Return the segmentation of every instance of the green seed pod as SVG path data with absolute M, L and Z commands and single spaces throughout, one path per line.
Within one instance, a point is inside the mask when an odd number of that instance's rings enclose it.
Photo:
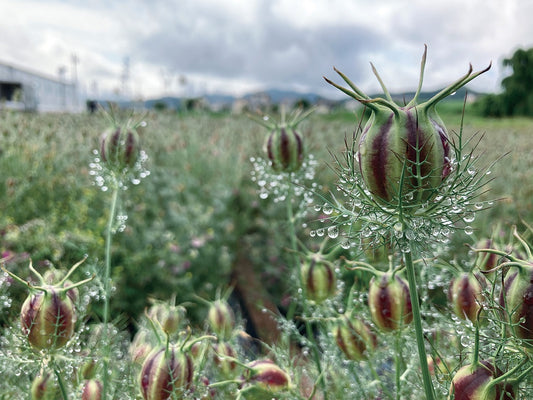
M 81 400 L 101 400 L 103 397 L 103 385 L 101 381 L 94 379 L 89 379 L 91 380 L 86 380 L 82 391 L 82 395 Z
M 377 346 L 377 339 L 375 334 L 371 331 L 369 326 L 358 319 L 344 314 L 336 322 L 333 332 L 337 345 L 347 358 L 351 360 L 360 361 L 367 359 L 367 353 L 373 351 Z
M 120 171 L 133 167 L 139 158 L 140 152 L 140 141 L 137 133 L 135 129 L 131 128 L 115 127 L 103 133 L 100 145 L 100 156 L 102 161 L 107 164 L 110 169 Z
M 464 273 L 450 282 L 448 293 L 448 297 L 453 313 L 462 319 L 468 319 L 472 322 L 476 322 L 478 318 L 478 313 L 481 307 L 482 295 L 482 286 L 478 280 L 482 278 L 469 273 Z
M 228 378 L 233 377 L 237 368 L 237 363 L 233 360 L 236 358 L 237 354 L 233 347 L 229 343 L 225 342 L 221 342 L 213 344 L 214 358 L 214 362 L 220 372 L 223 376 Z
M 394 275 L 387 273 L 371 279 L 368 297 L 368 302 L 372 319 L 378 328 L 384 331 L 391 331 L 403 328 L 411 322 L 413 318 L 408 284 L 396 274 Z
M 137 332 L 134 337 L 129 347 L 129 353 L 130 357 L 133 362 L 138 364 L 142 364 L 146 358 L 151 352 L 154 349 L 150 341 L 150 335 L 148 331 L 142 329 Z
M 165 303 L 157 303 L 150 307 L 147 313 L 148 317 L 159 324 L 163 330 L 165 332 L 170 335 L 177 332 L 179 330 L 180 326 L 184 319 L 185 312 L 184 308 L 180 306 L 176 306 Z
M 217 300 L 212 302 L 208 311 L 207 320 L 213 333 L 217 335 L 220 340 L 229 340 L 232 336 L 235 325 L 235 315 L 229 304 L 223 300 Z
M 442 100 L 488 69 L 473 74 L 471 65 L 468 73 L 424 103 L 417 104 L 418 98 L 422 85 L 423 73 L 425 66 L 427 47 L 422 59 L 419 86 L 414 98 L 404 106 L 396 105 L 374 67 L 373 71 L 382 86 L 386 99 L 381 98 L 371 99 L 351 82 L 346 76 L 339 71 L 335 70 L 349 86 L 352 90 L 341 87 L 326 78 L 326 81 L 363 104 L 370 109 L 372 113 L 362 131 L 359 143 L 357 159 L 362 177 L 368 189 L 376 200 L 386 205 L 407 205 L 409 210 L 418 211 L 417 206 L 435 197 L 443 181 L 450 172 L 450 144 L 447 130 L 435 107 Z
M 247 394 L 246 398 L 254 399 L 265 394 L 269 394 L 272 399 L 272 395 L 289 389 L 291 380 L 287 373 L 272 361 L 268 359 L 253 361 L 247 364 L 247 368 L 243 376 L 243 380 L 252 388 L 256 390 L 247 389 L 251 392 L 256 392 L 255 397 L 249 397 Z
M 2 269 L 17 281 L 30 288 L 30 294 L 22 305 L 20 316 L 22 331 L 27 337 L 30 344 L 35 348 L 40 350 L 45 349 L 54 350 L 64 346 L 73 335 L 77 318 L 73 301 L 69 295 L 76 288 L 92 280 L 95 276 L 73 284 L 66 284 L 69 277 L 83 262 L 85 258 L 73 266 L 61 280 L 53 285 L 46 282 L 44 277 L 34 269 L 30 260 L 29 270 L 36 275 L 40 282 L 38 286 L 33 285 L 7 270 L 2 265 Z
M 510 330 L 512 334 L 521 339 L 528 345 L 533 347 L 533 264 L 521 266 L 521 268 L 513 271 L 509 271 L 505 278 L 503 288 L 500 297 L 500 303 L 507 311 L 510 321 Z
M 70 298 L 63 292 L 58 292 L 55 287 L 49 286 L 45 292 L 41 291 L 30 295 L 23 304 L 21 311 L 21 324 L 23 333 L 27 336 L 29 342 L 35 349 L 48 349 L 52 350 L 62 347 L 69 341 L 73 334 L 76 320 L 76 315 L 74 311 L 74 306 Z
M 269 135 L 265 146 L 268 159 L 271 161 L 273 170 L 277 172 L 294 172 L 299 170 L 303 162 L 304 156 L 304 152 L 302 139 L 300 135 L 293 127 L 287 126 L 277 126 Z
M 36 376 L 32 383 L 31 388 L 31 400 L 58 400 L 62 398 L 59 386 L 53 374 L 47 371 L 40 374 Z
M 300 270 L 301 280 L 305 290 L 305 295 L 307 299 L 317 303 L 320 303 L 334 295 L 336 291 L 336 276 L 333 265 L 321 259 L 317 256 L 312 256 L 301 264 Z
M 173 398 L 180 398 L 191 389 L 193 378 L 193 362 L 189 355 L 182 351 L 182 349 L 176 346 L 171 346 L 167 348 L 163 347 L 155 349 L 148 355 L 143 364 L 139 381 L 142 395 L 144 400 L 167 400 Z
M 515 388 L 510 384 L 502 382 L 495 384 L 492 381 L 503 373 L 489 361 L 482 361 L 476 365 L 472 364 L 463 367 L 458 370 L 451 382 L 449 399 L 460 400 L 512 400 L 516 399 L 515 394 Z

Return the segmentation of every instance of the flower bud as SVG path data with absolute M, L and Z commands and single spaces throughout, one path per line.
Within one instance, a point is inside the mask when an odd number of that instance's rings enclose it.
M 60 389 L 58 384 L 53 374 L 47 371 L 40 374 L 36 376 L 32 383 L 31 388 L 31 400 L 55 400 L 59 398 L 60 394 Z
M 247 364 L 247 369 L 243 377 L 244 381 L 249 384 L 254 388 L 267 392 L 270 394 L 277 393 L 286 390 L 290 387 L 290 379 L 289 375 L 272 361 L 268 359 L 260 360 L 253 361 Z
M 299 133 L 291 126 L 285 126 L 276 126 L 273 131 L 269 134 L 266 144 L 266 150 L 268 158 L 271 161 L 273 170 L 277 172 L 294 172 L 300 169 L 304 158 L 304 152 L 302 139 Z
M 423 73 L 425 66 L 427 47 L 422 58 L 419 86 L 414 98 L 403 107 L 395 103 L 373 66 L 373 70 L 385 93 L 386 98 L 371 99 L 351 82 L 345 75 L 335 70 L 352 89 L 344 88 L 327 79 L 326 81 L 368 107 L 372 113 L 362 131 L 359 141 L 357 160 L 361 174 L 367 188 L 376 200 L 387 205 L 396 205 L 400 204 L 411 206 L 403 209 L 417 211 L 419 205 L 435 197 L 443 181 L 451 171 L 450 158 L 450 144 L 447 130 L 442 120 L 437 113 L 435 107 L 442 100 L 488 69 L 473 74 L 471 65 L 468 73 L 424 103 L 417 104 L 422 84 Z
M 384 331 L 392 331 L 404 327 L 411 322 L 413 318 L 408 284 L 396 274 L 387 273 L 377 277 L 373 277 L 370 282 L 368 302 L 372 319 L 378 328 Z
M 91 380 L 86 380 L 82 391 L 82 395 L 81 400 L 101 400 L 103 391 L 103 385 L 101 381 L 94 379 L 89 379 Z
M 301 280 L 305 290 L 305 295 L 307 299 L 317 303 L 321 303 L 326 299 L 334 295 L 336 290 L 336 276 L 333 266 L 329 263 L 322 260 L 318 257 L 314 257 L 314 256 L 303 262 L 300 268 Z
M 144 361 L 140 375 L 140 383 L 141 393 L 144 400 L 165 400 L 183 395 L 191 389 L 193 378 L 193 363 L 189 355 L 185 353 L 177 346 L 171 346 L 167 348 L 163 347 L 153 350 Z
M 461 319 L 468 319 L 472 322 L 476 322 L 478 313 L 481 307 L 482 293 L 482 287 L 479 281 L 481 279 L 470 273 L 465 273 L 460 276 L 453 279 L 450 283 L 448 294 L 448 298 L 453 312 Z
M 115 169 L 121 171 L 126 168 L 130 168 L 134 166 L 138 159 L 140 154 L 140 143 L 138 135 L 135 129 L 132 128 L 116 127 L 111 129 L 110 129 L 103 134 L 100 145 L 100 156 L 102 161 L 108 165 L 111 169 Z
M 358 319 L 343 314 L 337 321 L 333 333 L 337 344 L 340 349 L 348 359 L 358 361 L 366 360 L 368 352 L 374 350 L 377 346 L 377 339 L 374 333 L 370 330 L 369 326 Z
M 62 347 L 69 341 L 73 334 L 76 318 L 72 301 L 64 292 L 58 292 L 54 287 L 50 286 L 45 293 L 40 291 L 29 296 L 24 302 L 21 311 L 21 324 L 23 333 L 27 336 L 29 342 L 35 349 L 56 349 Z
M 517 337 L 524 340 L 525 344 L 533 347 L 533 264 L 522 266 L 519 270 L 509 271 L 505 278 L 502 292 L 500 298 L 500 303 L 507 311 L 510 321 L 510 331 Z
M 209 307 L 207 319 L 213 333 L 217 335 L 220 340 L 227 340 L 231 338 L 235 325 L 235 316 L 233 310 L 227 302 L 223 300 L 215 300 Z
M 449 399 L 460 400 L 515 400 L 514 387 L 510 384 L 502 382 L 495 384 L 492 381 L 503 373 L 489 361 L 482 361 L 476 365 L 472 364 L 463 367 L 458 370 L 451 382 Z

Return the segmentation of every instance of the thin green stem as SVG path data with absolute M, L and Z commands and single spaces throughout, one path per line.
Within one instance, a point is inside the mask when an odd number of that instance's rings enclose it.
M 105 262 L 104 283 L 104 300 L 103 323 L 103 333 L 102 337 L 104 341 L 103 374 L 103 400 L 105 400 L 107 395 L 109 383 L 109 365 L 108 367 L 110 356 L 110 341 L 108 332 L 109 312 L 109 307 L 111 291 L 111 244 L 117 204 L 118 200 L 119 187 L 116 184 L 112 186 L 113 190 L 111 203 L 110 206 L 109 217 L 106 234 Z
M 404 252 L 404 258 L 409 286 L 409 290 L 412 307 L 413 320 L 417 344 L 419 358 L 424 388 L 426 396 L 426 400 L 435 400 L 435 395 L 427 360 L 427 356 L 425 347 L 423 330 L 422 325 L 422 321 L 417 291 L 417 285 L 411 252 Z
M 61 374 L 54 362 L 54 367 L 53 369 L 56 376 L 63 400 L 68 400 L 68 396 L 67 391 L 64 384 Z
M 289 233 L 291 245 L 291 249 L 293 250 L 294 258 L 294 265 L 297 269 L 300 263 L 297 254 L 297 239 L 295 231 L 295 220 L 292 203 L 293 195 L 292 175 L 288 175 L 288 182 L 289 186 L 287 200 L 287 214 L 289 225 Z M 319 382 L 323 390 L 323 396 L 324 400 L 328 400 L 328 397 L 320 359 L 320 354 L 318 348 L 310 322 L 307 318 L 304 318 L 305 323 L 306 335 L 311 345 L 311 349 L 319 377 Z M 309 315 L 307 302 L 304 300 L 302 303 L 304 315 Z M 301 286 L 305 293 L 305 285 L 300 277 Z
M 400 400 L 401 390 L 401 378 L 404 368 L 403 358 L 402 351 L 401 334 L 401 330 L 398 330 L 396 334 L 395 341 L 395 354 L 394 358 L 395 362 L 395 373 L 396 395 L 396 400 Z

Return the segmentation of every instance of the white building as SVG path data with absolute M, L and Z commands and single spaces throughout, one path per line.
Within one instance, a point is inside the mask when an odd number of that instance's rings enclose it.
M 84 105 L 80 104 L 80 100 L 78 96 L 76 84 L 65 80 L 58 79 L 0 62 L 0 109 L 6 108 L 45 112 L 56 112 L 77 111 L 81 110 Z

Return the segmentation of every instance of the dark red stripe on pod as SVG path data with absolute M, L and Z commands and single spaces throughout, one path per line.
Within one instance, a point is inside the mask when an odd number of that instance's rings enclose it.
M 379 127 L 379 131 L 375 138 L 373 138 L 371 149 L 371 158 L 370 162 L 372 171 L 372 178 L 374 185 L 372 185 L 371 190 L 374 195 L 386 200 L 390 200 L 391 195 L 388 193 L 387 186 L 387 182 L 391 175 L 387 171 L 388 158 L 390 155 L 388 140 L 394 117 L 394 114 L 391 114 L 385 123 Z

